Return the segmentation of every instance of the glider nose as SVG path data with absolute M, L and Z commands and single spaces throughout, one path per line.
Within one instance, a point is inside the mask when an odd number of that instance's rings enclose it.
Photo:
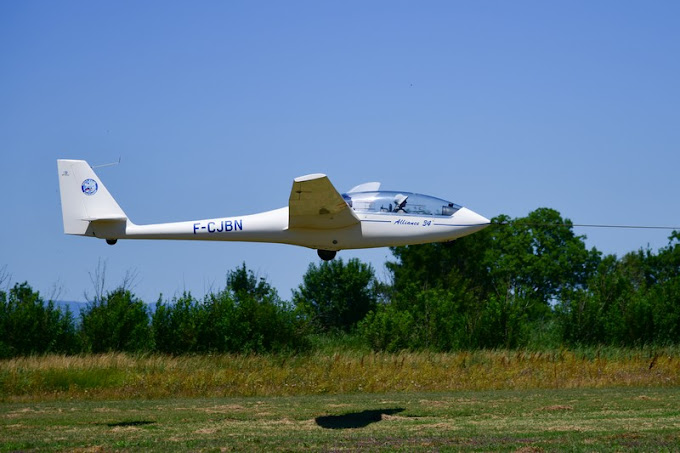
M 490 220 L 479 214 L 467 208 L 463 207 L 455 214 L 458 218 L 458 223 L 462 226 L 468 227 L 470 233 L 478 231 L 490 225 Z

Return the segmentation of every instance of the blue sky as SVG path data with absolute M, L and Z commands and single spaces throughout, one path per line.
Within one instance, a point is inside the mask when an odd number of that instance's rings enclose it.
M 188 290 L 199 296 L 224 286 L 226 272 L 243 263 L 276 286 L 284 299 L 300 283 L 309 263 L 319 261 L 314 251 L 285 245 L 122 240 L 113 248 L 96 239 L 66 236 L 62 233 L 56 158 L 86 159 L 95 166 L 122 158 L 121 166 L 98 169 L 98 174 L 132 220 L 138 224 L 248 214 L 286 205 L 293 177 L 315 172 L 327 173 L 340 192 L 365 181 L 382 181 L 384 188 L 427 193 L 457 202 L 491 218 L 502 213 L 520 217 L 541 206 L 552 207 L 576 223 L 679 225 L 680 159 L 680 4 L 674 1 L 638 2 L 615 1 L 269 2 L 42 2 L 0 2 L 0 151 L 2 158 L 0 244 L 0 263 L 16 282 L 26 280 L 48 297 L 56 287 L 61 299 L 82 300 L 84 291 L 93 292 L 89 276 L 100 259 L 106 262 L 109 290 L 119 284 L 127 270 L 138 274 L 135 292 L 147 302 Z M 588 236 L 587 245 L 618 255 L 650 245 L 654 250 L 666 244 L 669 231 L 576 230 Z M 392 256 L 388 249 L 340 252 L 373 264 L 379 277 L 387 278 L 383 263 Z

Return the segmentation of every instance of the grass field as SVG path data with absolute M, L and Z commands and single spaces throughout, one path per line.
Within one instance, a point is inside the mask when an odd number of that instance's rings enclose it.
M 442 354 L 426 353 L 383 354 L 340 350 L 296 356 L 135 356 L 116 354 L 68 357 L 60 356 L 32 357 L 0 361 L 0 450 L 105 451 L 119 450 L 194 451 L 290 451 L 388 450 L 521 451 L 680 451 L 680 358 L 676 349 L 630 350 L 611 349 L 574 352 L 483 351 Z
M 254 396 L 285 396 L 342 393 L 362 393 L 528 389 L 602 388 L 628 386 L 680 386 L 680 356 L 676 349 L 648 350 L 609 349 L 575 352 L 482 351 L 449 353 L 411 353 L 389 354 L 351 351 L 321 352 L 295 356 L 266 355 L 134 356 L 117 353 L 98 355 L 29 357 L 0 361 L 0 401 L 41 401 L 71 398 L 91 399 Z
M 0 406 L 0 448 L 4 451 L 36 449 L 74 451 L 146 450 L 167 451 L 203 450 L 208 451 L 290 451 L 389 450 L 524 451 L 677 451 L 680 447 L 680 391 L 675 388 L 618 388 L 614 389 L 584 389 L 454 392 L 407 392 L 401 393 L 230 398 L 198 398 L 102 401 L 57 401 L 38 403 L 7 403 Z

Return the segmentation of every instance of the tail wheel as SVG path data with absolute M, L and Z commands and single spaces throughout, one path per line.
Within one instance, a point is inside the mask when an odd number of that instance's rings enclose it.
M 318 255 L 321 259 L 325 261 L 329 261 L 331 260 L 335 257 L 337 252 L 333 251 L 318 249 L 317 251 Z

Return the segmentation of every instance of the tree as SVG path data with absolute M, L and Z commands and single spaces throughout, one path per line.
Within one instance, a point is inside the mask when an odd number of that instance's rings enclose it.
M 445 291 L 441 297 L 453 297 L 460 316 L 465 319 L 472 346 L 483 347 L 511 347 L 526 344 L 531 336 L 552 324 L 552 306 L 576 291 L 583 289 L 601 259 L 597 249 L 587 250 L 583 241 L 584 237 L 575 235 L 570 221 L 562 218 L 557 211 L 541 207 L 523 218 L 512 219 L 504 215 L 494 218 L 490 227 L 472 235 L 461 238 L 452 243 L 420 245 L 392 248 L 397 261 L 388 263 L 388 269 L 392 272 L 394 292 L 392 302 L 399 299 L 399 293 L 410 287 L 418 287 L 424 290 L 441 289 Z
M 652 264 L 655 270 L 655 280 L 659 284 L 652 288 L 650 297 L 654 300 L 654 314 L 657 342 L 665 344 L 678 344 L 680 340 L 680 231 L 675 231 L 670 235 L 668 246 L 661 249 Z
M 156 351 L 171 354 L 177 354 L 200 351 L 203 347 L 200 343 L 201 332 L 205 324 L 205 311 L 203 305 L 195 299 L 188 292 L 184 292 L 181 297 L 173 299 L 171 303 L 164 303 L 161 298 L 157 301 L 156 306 L 151 318 L 151 326 Z
M 618 260 L 614 255 L 605 257 L 589 280 L 586 287 L 563 300 L 557 308 L 565 342 L 569 344 L 610 344 L 624 346 L 637 346 L 647 344 L 669 345 L 676 344 L 680 338 L 680 243 L 680 236 L 675 232 L 669 237 L 669 245 L 655 253 L 647 248 L 628 253 Z
M 574 235 L 571 220 L 563 219 L 557 211 L 547 208 L 538 208 L 526 217 L 510 221 L 505 217 L 501 218 L 503 225 L 492 229 L 492 239 L 493 247 L 488 250 L 485 257 L 497 294 L 505 290 L 513 297 L 525 301 L 532 311 L 545 312 L 551 303 L 557 301 L 564 293 L 585 287 L 587 280 L 595 269 L 600 259 L 600 253 L 595 249 L 587 250 L 584 241 L 585 237 Z
M 237 298 L 248 296 L 253 297 L 259 301 L 268 300 L 276 304 L 281 304 L 281 300 L 278 295 L 277 291 L 268 283 L 264 277 L 259 278 L 250 270 L 246 266 L 245 261 L 241 266 L 227 273 L 227 280 L 226 289 L 230 292 Z
M 465 285 L 462 281 L 460 285 L 448 289 L 436 288 L 423 288 L 412 285 L 394 294 L 390 303 L 378 305 L 375 310 L 370 312 L 359 324 L 359 331 L 374 349 L 379 350 L 396 351 L 400 349 L 418 350 L 425 349 L 444 351 L 469 347 L 471 343 L 471 331 L 474 327 L 474 321 L 471 317 L 470 305 L 474 304 L 472 293 L 466 289 Z
M 281 300 L 276 290 L 263 278 L 258 278 L 243 262 L 242 266 L 228 273 L 226 289 L 214 299 L 214 307 L 221 306 L 230 317 L 221 319 L 230 330 L 226 338 L 230 339 L 230 350 L 244 352 L 261 352 L 288 349 L 294 350 L 302 348 L 304 342 L 300 334 L 300 327 L 295 317 L 292 309 Z
M 394 247 L 390 249 L 397 261 L 386 262 L 386 266 L 392 275 L 393 290 L 398 292 L 412 285 L 418 286 L 422 288 L 435 288 L 448 289 L 460 284 L 460 277 L 465 278 L 471 285 L 468 289 L 473 292 L 479 297 L 484 298 L 492 292 L 492 288 L 486 254 L 493 244 L 494 239 L 489 228 L 451 242 Z
M 0 290 L 0 357 L 9 357 L 19 355 L 39 354 L 52 352 L 59 353 L 75 353 L 78 347 L 75 324 L 72 314 L 67 308 L 63 310 L 55 307 L 52 301 L 45 303 L 38 292 L 34 290 L 25 282 L 13 286 L 8 293 Z
M 175 354 L 196 351 L 205 352 L 231 352 L 235 353 L 262 352 L 303 349 L 306 344 L 301 334 L 300 327 L 291 307 L 287 306 L 279 297 L 275 289 L 263 278 L 258 278 L 245 264 L 227 273 L 227 283 L 224 290 L 209 294 L 201 303 L 187 293 L 169 303 L 158 301 L 152 319 L 156 350 Z
M 115 351 L 134 352 L 149 350 L 153 349 L 148 308 L 144 302 L 136 297 L 128 290 L 121 287 L 108 293 L 102 298 L 89 303 L 81 315 L 81 332 L 86 350 L 95 353 Z
M 315 330 L 320 332 L 337 331 L 348 332 L 376 306 L 378 289 L 378 285 L 372 266 L 361 262 L 357 258 L 349 259 L 346 265 L 341 258 L 325 262 L 318 265 L 311 263 L 303 278 L 303 282 L 293 293 L 293 301 L 297 308 L 311 323 Z
M 504 215 L 494 218 L 490 227 L 480 232 L 457 240 L 453 243 L 393 248 L 393 254 L 398 258 L 397 262 L 388 263 L 396 289 L 412 284 L 419 284 L 424 287 L 448 288 L 461 277 L 467 280 L 471 289 L 479 296 L 485 299 L 492 295 L 507 293 L 512 297 L 545 308 L 565 291 L 583 288 L 599 261 L 599 253 L 596 249 L 586 250 L 583 236 L 576 236 L 573 232 L 571 221 L 562 218 L 557 211 L 546 208 L 539 208 L 525 217 L 512 220 Z

